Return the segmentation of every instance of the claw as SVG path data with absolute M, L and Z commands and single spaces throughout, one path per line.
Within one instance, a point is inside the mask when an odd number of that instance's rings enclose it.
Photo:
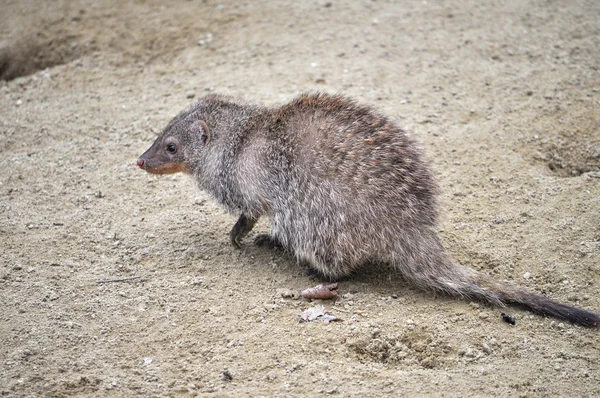
M 238 249 L 242 247 L 241 243 L 241 239 L 249 233 L 252 229 L 258 219 L 256 218 L 248 218 L 245 214 L 241 214 L 238 220 L 231 230 L 230 234 L 230 238 L 232 245 Z
M 238 249 L 241 249 L 241 243 L 237 236 L 235 236 L 231 235 L 231 242 L 234 247 Z

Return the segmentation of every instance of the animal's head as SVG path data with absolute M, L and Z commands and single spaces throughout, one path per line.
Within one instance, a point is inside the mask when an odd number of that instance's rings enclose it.
M 141 155 L 137 161 L 137 165 L 144 170 L 153 174 L 171 174 L 181 172 L 189 173 L 192 159 L 198 157 L 195 155 L 211 142 L 211 131 L 204 118 L 205 111 L 202 99 L 189 109 L 176 116 L 164 129 L 149 149 Z

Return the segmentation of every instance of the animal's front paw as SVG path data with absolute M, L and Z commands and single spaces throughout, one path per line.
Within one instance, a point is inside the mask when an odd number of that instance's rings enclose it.
M 240 236 L 231 234 L 230 236 L 230 240 L 232 244 L 235 248 L 240 249 L 241 247 Z
M 241 214 L 238 220 L 231 230 L 230 235 L 230 240 L 233 246 L 237 248 L 241 248 L 241 239 L 245 236 L 251 231 L 258 219 L 256 218 L 248 218 L 245 214 Z

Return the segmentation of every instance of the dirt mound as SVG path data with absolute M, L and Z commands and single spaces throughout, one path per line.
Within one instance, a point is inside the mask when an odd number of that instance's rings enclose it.
M 416 365 L 429 369 L 447 368 L 452 365 L 457 350 L 431 332 L 425 327 L 417 327 L 410 325 L 410 329 L 400 335 L 388 336 L 381 335 L 378 330 L 368 338 L 364 338 L 346 343 L 348 347 L 357 354 L 362 361 L 374 361 L 392 365 L 399 365 L 405 368 Z
M 588 172 L 600 172 L 600 121 L 597 121 L 584 131 L 576 132 L 569 135 L 562 135 L 554 142 L 546 144 L 544 149 L 547 157 L 548 167 L 557 174 L 564 177 L 575 177 Z

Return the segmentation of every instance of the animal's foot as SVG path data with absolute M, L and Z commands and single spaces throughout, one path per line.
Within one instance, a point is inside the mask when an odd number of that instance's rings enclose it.
M 241 239 L 251 231 L 258 219 L 256 218 L 249 218 L 242 213 L 230 233 L 230 240 L 233 246 L 237 248 L 241 248 Z
M 314 280 L 318 282 L 326 283 L 330 283 L 339 282 L 343 277 L 342 278 L 329 275 L 326 274 L 316 269 L 309 266 L 309 267 L 305 268 L 304 273 L 307 276 L 312 280 Z
M 255 237 L 254 242 L 255 245 L 264 247 L 273 248 L 282 248 L 283 246 L 279 240 L 271 235 L 267 234 L 260 234 Z

